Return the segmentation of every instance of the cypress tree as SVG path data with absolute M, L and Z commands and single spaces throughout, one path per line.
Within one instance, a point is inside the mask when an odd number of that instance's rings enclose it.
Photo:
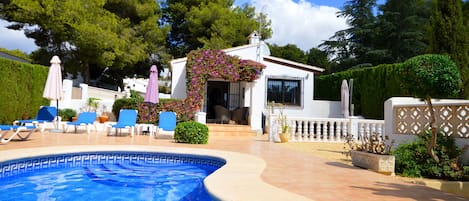
M 435 0 L 433 6 L 434 6 L 431 18 L 430 42 L 430 51 L 433 53 L 442 54 L 446 54 L 450 56 L 452 60 L 454 60 L 458 67 L 460 72 L 461 78 L 463 81 L 463 87 L 459 95 L 462 98 L 469 99 L 469 37 L 467 23 L 463 23 L 465 19 L 462 10 L 462 0 Z

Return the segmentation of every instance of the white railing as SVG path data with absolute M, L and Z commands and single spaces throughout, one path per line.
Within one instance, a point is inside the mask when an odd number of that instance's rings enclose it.
M 290 141 L 295 142 L 345 142 L 350 135 L 355 140 L 360 140 L 373 134 L 377 135 L 384 138 L 384 120 L 375 120 L 351 118 L 314 118 L 294 117 L 288 116 L 287 121 L 290 128 L 289 132 L 290 136 Z M 268 117 L 270 126 L 269 133 L 269 141 L 277 141 L 279 132 L 281 128 L 281 125 L 276 114 L 273 114 Z

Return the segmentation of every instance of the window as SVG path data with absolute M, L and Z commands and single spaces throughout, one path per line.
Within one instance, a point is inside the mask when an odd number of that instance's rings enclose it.
M 268 79 L 267 82 L 267 101 L 270 102 L 274 101 L 276 103 L 281 103 L 285 105 L 301 106 L 301 80 L 276 79 Z

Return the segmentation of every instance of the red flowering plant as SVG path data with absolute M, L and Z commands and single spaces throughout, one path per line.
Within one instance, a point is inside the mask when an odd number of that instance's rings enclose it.
M 138 114 L 138 122 L 143 123 L 156 123 L 158 118 L 158 108 L 157 110 L 158 105 L 156 104 L 144 102 L 142 102 L 137 104 L 138 111 L 140 111 Z
M 187 55 L 186 72 L 187 98 L 184 100 L 174 100 L 161 103 L 157 106 L 158 111 L 174 111 L 178 116 L 178 121 L 184 121 L 193 119 L 195 112 L 200 111 L 203 104 L 203 97 L 205 86 L 209 78 L 217 78 L 235 82 L 238 81 L 244 81 L 251 82 L 259 78 L 260 74 L 265 67 L 263 64 L 250 60 L 243 60 L 235 56 L 231 56 L 220 50 L 214 50 L 208 49 L 206 50 L 200 49 L 192 51 Z M 142 109 L 148 109 L 143 106 Z

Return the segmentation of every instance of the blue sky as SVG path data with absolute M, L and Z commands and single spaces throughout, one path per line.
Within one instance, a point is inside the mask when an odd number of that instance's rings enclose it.
M 310 2 L 311 4 L 324 6 L 328 6 L 337 8 L 341 9 L 346 0 L 306 0 L 306 2 Z M 251 4 L 251 3 L 256 0 L 235 0 L 235 4 L 237 5 L 241 5 L 245 3 Z M 297 0 L 293 0 L 292 2 L 298 3 L 301 1 Z M 276 0 L 272 0 L 274 1 Z
M 310 48 L 315 47 L 330 37 L 337 31 L 347 28 L 344 18 L 337 18 L 337 13 L 343 6 L 346 0 L 235 0 L 235 5 L 240 5 L 247 3 L 256 8 L 257 12 L 261 12 L 266 13 L 271 22 L 273 33 L 272 38 L 268 39 L 267 42 L 279 45 L 293 44 L 305 51 L 309 50 Z M 22 31 L 14 31 L 3 28 L 9 24 L 5 21 L 0 20 L 0 47 L 8 49 L 19 49 L 25 52 L 29 53 L 38 48 L 34 45 L 34 41 L 25 37 Z M 378 4 L 382 4 L 385 0 L 378 0 Z

